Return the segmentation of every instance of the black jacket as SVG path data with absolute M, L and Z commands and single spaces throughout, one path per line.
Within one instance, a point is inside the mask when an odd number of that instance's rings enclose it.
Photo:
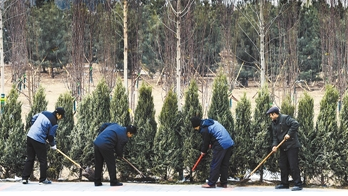
M 282 114 L 279 114 L 279 117 L 274 121 L 272 121 L 271 127 L 273 135 L 273 139 L 272 146 L 277 146 L 284 138 L 284 137 L 287 133 L 291 137 L 280 146 L 280 149 L 285 150 L 285 151 L 290 148 L 294 148 L 301 147 L 300 143 L 298 139 L 298 130 L 299 124 L 295 119 L 290 117 L 290 116 Z

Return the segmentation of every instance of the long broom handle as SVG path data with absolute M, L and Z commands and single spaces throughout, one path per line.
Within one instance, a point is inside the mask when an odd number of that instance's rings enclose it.
M 65 154 L 60 150 L 58 149 L 55 150 L 57 151 L 61 154 L 66 158 L 76 165 L 78 167 L 81 169 L 82 167 L 77 163 Z
M 136 168 L 133 164 L 129 162 L 126 158 L 122 157 L 123 161 L 124 160 L 130 165 L 140 174 L 144 177 L 146 177 L 141 171 Z
M 273 149 L 259 164 L 249 175 L 250 176 L 265 162 L 274 152 L 273 153 Z M 276 147 L 278 149 L 286 140 L 287 139 L 283 139 Z
M 200 161 L 204 155 L 205 154 L 201 154 L 200 156 L 194 165 L 191 171 L 194 171 L 198 165 Z

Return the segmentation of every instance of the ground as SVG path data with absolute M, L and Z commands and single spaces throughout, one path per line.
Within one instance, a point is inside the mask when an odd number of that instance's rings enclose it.
M 65 77 L 67 77 L 64 71 L 60 71 L 54 78 L 51 78 L 48 73 L 41 73 L 41 84 L 45 89 L 46 94 L 46 98 L 48 101 L 48 105 L 47 109 L 50 111 L 53 111 L 56 102 L 60 94 L 64 93 L 68 91 L 67 84 L 63 82 Z M 298 102 L 299 101 L 304 91 L 307 91 L 310 96 L 314 98 L 314 103 L 315 119 L 319 112 L 320 102 L 324 94 L 324 88 L 316 83 L 317 84 L 312 84 L 297 86 L 296 91 L 296 96 L 292 96 L 293 100 Z M 256 104 L 255 100 L 257 96 L 257 92 L 259 91 L 259 87 L 256 82 L 249 81 L 249 87 L 238 87 L 233 89 L 232 93 L 235 99 L 232 102 L 232 113 L 236 105 L 236 100 L 240 100 L 242 96 L 246 93 L 247 98 L 251 101 L 252 108 L 254 108 Z M 163 90 L 161 85 L 157 85 L 158 77 L 155 77 L 149 80 L 149 77 L 143 76 L 141 82 L 145 82 L 149 84 L 153 87 L 153 95 L 156 113 L 156 117 L 160 112 L 162 107 L 165 94 Z M 22 115 L 24 120 L 30 109 L 30 105 L 28 99 L 28 95 L 27 88 L 23 89 L 20 95 L 19 99 L 22 103 Z M 5 89 L 4 91 L 7 96 L 10 90 L 12 85 L 10 75 L 11 75 L 11 71 L 9 66 L 5 66 Z M 276 85 L 274 93 L 276 100 L 276 104 L 280 106 L 283 95 L 283 89 Z M 94 85 L 93 83 L 91 86 L 92 91 L 96 85 L 100 77 L 100 73 L 95 73 Z M 208 91 L 208 97 L 206 103 L 202 104 L 207 111 L 210 100 L 212 92 Z M 204 79 L 209 81 L 210 85 L 209 89 L 211 90 L 211 84 L 213 80 L 212 78 L 208 79 Z M 137 87 L 134 94 L 137 95 Z M 291 87 L 293 93 L 295 89 Z M 129 80 L 128 85 L 132 84 Z M 183 92 L 186 89 L 182 89 Z M 201 94 L 200 97 L 204 97 Z M 141 85 L 136 85 L 139 87 Z

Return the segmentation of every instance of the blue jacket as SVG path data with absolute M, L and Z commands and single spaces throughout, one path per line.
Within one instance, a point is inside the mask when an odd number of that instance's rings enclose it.
M 42 112 L 34 115 L 31 120 L 32 126 L 31 126 L 27 135 L 29 137 L 36 141 L 40 142 L 41 143 L 46 143 L 46 140 L 48 140 L 51 146 L 55 145 L 54 137 L 56 136 L 56 132 L 58 127 L 57 120 L 53 112 L 44 111 Z
M 201 121 L 200 132 L 202 134 L 203 138 L 203 143 L 202 145 L 201 152 L 206 153 L 208 149 L 210 144 L 211 144 L 213 149 L 218 146 L 220 146 L 224 149 L 226 149 L 234 145 L 234 142 L 230 135 L 227 131 L 219 122 L 212 119 L 206 119 Z
M 126 144 L 128 141 L 127 132 L 126 127 L 123 127 L 116 123 L 106 123 L 106 125 L 108 125 L 105 129 L 101 131 L 94 141 L 94 145 L 98 146 L 99 148 L 104 149 L 114 150 L 119 157 L 123 157 L 123 149 Z M 105 124 L 104 124 L 100 127 L 103 127 Z

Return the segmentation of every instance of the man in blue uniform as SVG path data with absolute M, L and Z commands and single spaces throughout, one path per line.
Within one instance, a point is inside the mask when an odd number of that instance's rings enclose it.
M 22 183 L 27 184 L 33 169 L 35 158 L 36 155 L 40 164 L 40 173 L 39 184 L 52 184 L 47 178 L 47 154 L 46 141 L 47 139 L 52 150 L 56 150 L 56 144 L 54 139 L 56 135 L 56 133 L 58 126 L 58 121 L 64 117 L 65 111 L 62 107 L 57 107 L 54 112 L 44 111 L 40 113 L 34 115 L 31 120 L 32 125 L 27 135 L 27 147 L 26 145 L 27 153 L 27 157 L 22 175 Z
M 127 142 L 129 137 L 130 139 L 137 131 L 136 127 L 130 125 L 126 127 L 121 126 L 116 123 L 104 123 L 100 128 L 99 134 L 94 141 L 95 168 L 95 173 L 94 182 L 95 186 L 102 186 L 102 171 L 104 160 L 107 166 L 110 179 L 110 186 L 122 186 L 123 184 L 119 182 L 116 177 L 116 169 L 115 152 L 118 158 L 123 158 L 123 149 Z
M 202 185 L 202 188 L 215 188 L 216 186 L 220 187 L 227 188 L 227 183 L 229 163 L 230 158 L 232 154 L 232 149 L 234 142 L 230 135 L 224 127 L 219 122 L 212 119 L 207 119 L 203 120 L 198 117 L 192 117 L 191 119 L 192 127 L 196 130 L 202 135 L 203 139 L 203 143 L 201 149 L 201 154 L 206 154 L 210 145 L 213 152 L 212 160 L 210 166 L 210 175 L 207 184 Z M 217 184 L 217 181 L 220 176 L 220 183 Z

